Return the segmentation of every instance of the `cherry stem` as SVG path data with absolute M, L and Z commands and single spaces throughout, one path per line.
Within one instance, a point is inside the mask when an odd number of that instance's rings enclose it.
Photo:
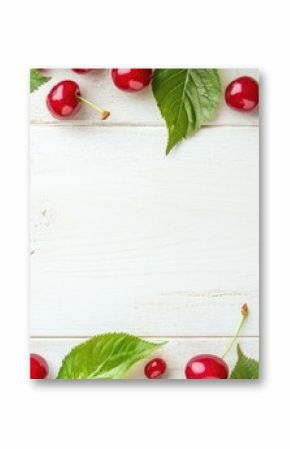
M 110 112 L 103 109 L 83 97 L 79 95 L 77 95 L 77 98 L 84 103 L 88 105 L 94 109 L 98 111 L 99 115 L 100 113 L 101 120 L 104 120 L 109 117 L 110 113 Z
M 248 312 L 249 313 L 247 304 L 244 304 L 241 309 L 241 312 L 242 318 L 235 334 L 232 340 L 226 350 L 222 356 L 223 360 L 224 359 L 231 349 L 237 339 L 244 324 L 248 316 Z

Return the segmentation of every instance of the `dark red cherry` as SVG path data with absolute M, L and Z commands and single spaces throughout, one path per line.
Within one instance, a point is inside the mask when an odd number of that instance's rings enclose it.
M 43 357 L 37 354 L 32 353 L 31 355 L 30 353 L 30 379 L 43 379 L 47 377 L 49 371 L 47 362 L 46 361 Z
M 151 79 L 152 75 L 152 69 L 112 69 L 112 78 L 115 86 L 122 90 L 130 92 L 135 92 L 139 91 L 143 89 L 150 84 Z
M 74 71 L 76 73 L 81 74 L 85 74 L 93 70 L 94 69 L 86 69 L 74 68 L 70 70 Z
M 217 356 L 208 354 L 201 354 L 196 356 L 189 360 L 185 368 L 185 375 L 187 379 L 228 379 L 229 369 L 227 365 L 223 359 Z
M 47 106 L 52 115 L 56 118 L 61 119 L 66 119 L 70 118 L 74 115 L 79 111 L 81 105 L 79 97 L 80 93 L 79 85 L 75 81 L 69 80 L 64 80 L 55 85 L 50 91 L 47 96 Z
M 147 378 L 151 379 L 155 379 L 160 377 L 165 373 L 166 369 L 166 362 L 161 358 L 154 358 L 146 364 L 145 369 L 144 367 L 144 372 Z
M 243 76 L 231 82 L 227 87 L 225 93 L 225 98 L 227 105 L 233 108 L 238 110 L 247 112 L 252 110 L 258 105 L 259 101 L 259 85 L 257 81 L 253 78 L 248 76 Z

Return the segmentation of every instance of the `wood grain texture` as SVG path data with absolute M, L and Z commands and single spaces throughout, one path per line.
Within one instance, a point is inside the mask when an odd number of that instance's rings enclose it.
M 85 127 L 75 126 L 31 126 L 31 160 L 32 164 L 31 189 L 32 270 L 31 289 L 31 335 L 36 336 L 85 336 L 107 331 L 121 330 L 143 336 L 232 336 L 237 323 L 241 304 L 247 301 L 252 312 L 244 334 L 258 336 L 258 127 L 227 127 L 205 128 L 174 151 L 169 157 L 165 157 L 166 130 L 162 127 Z M 38 109 L 37 117 L 47 120 Z
M 49 123 L 62 126 L 64 122 L 60 122 L 52 117 L 49 113 L 46 106 L 45 99 L 47 94 L 51 88 L 57 82 L 66 79 L 72 79 L 79 83 L 82 95 L 90 100 L 111 111 L 111 115 L 106 122 L 100 121 L 97 114 L 92 108 L 84 106 L 74 119 L 65 123 L 81 125 L 92 124 L 106 126 L 127 124 L 132 125 L 137 124 L 145 126 L 151 125 L 160 126 L 165 125 L 157 107 L 150 88 L 138 93 L 127 93 L 116 88 L 111 81 L 110 71 L 104 69 L 95 71 L 85 75 L 79 75 L 68 69 L 66 70 L 48 70 L 46 74 L 52 77 L 50 81 L 31 95 L 30 115 L 32 123 Z M 250 113 L 241 113 L 233 110 L 226 106 L 223 99 L 221 99 L 221 105 L 217 114 L 211 124 L 214 125 L 233 125 L 237 126 L 246 125 L 257 125 L 259 119 L 257 110 Z M 253 69 L 229 69 L 220 71 L 223 87 L 224 87 L 231 81 L 241 75 L 248 75 L 258 78 L 258 71 Z
M 184 368 L 187 361 L 196 354 L 203 353 L 210 353 L 219 355 L 223 353 L 229 343 L 230 338 L 217 338 L 213 339 L 209 338 L 173 338 L 167 339 L 168 343 L 158 351 L 156 351 L 155 356 L 162 356 L 167 362 L 168 370 L 165 379 L 184 379 Z M 71 338 L 57 339 L 41 339 L 33 338 L 30 342 L 30 351 L 42 354 L 46 359 L 50 367 L 49 379 L 55 379 L 63 357 L 76 345 L 82 343 L 84 339 Z M 258 338 L 246 338 L 240 338 L 240 343 L 243 350 L 249 357 L 259 358 L 259 349 Z M 128 374 L 128 379 L 145 379 L 144 372 L 143 372 L 146 361 L 142 361 L 132 368 Z M 226 359 L 230 369 L 234 367 L 237 357 L 234 347 Z M 160 340 L 153 339 L 149 339 L 156 342 Z

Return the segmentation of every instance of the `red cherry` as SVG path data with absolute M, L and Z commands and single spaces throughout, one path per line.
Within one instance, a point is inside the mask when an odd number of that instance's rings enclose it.
M 162 376 L 165 373 L 166 369 L 166 363 L 163 359 L 159 358 L 154 358 L 156 359 L 153 359 L 147 363 L 144 369 L 144 372 L 147 378 L 152 379 L 158 378 Z
M 43 379 L 47 376 L 49 371 L 47 362 L 46 361 L 43 357 L 37 354 L 30 354 L 30 379 Z
M 70 70 L 74 71 L 76 73 L 81 74 L 85 74 L 93 70 L 94 69 L 85 69 L 75 68 Z
M 88 105 L 93 108 L 99 113 L 101 120 L 105 120 L 110 114 L 110 112 L 105 110 L 94 104 L 85 98 L 80 95 L 80 91 L 79 86 L 75 81 L 69 80 L 64 80 L 55 85 L 51 90 L 47 96 L 46 100 L 48 109 L 55 118 L 62 119 L 66 119 L 76 114 L 79 110 L 82 102 Z
M 202 354 L 196 356 L 189 360 L 185 368 L 185 375 L 187 379 L 227 379 L 229 371 L 229 369 L 227 365 L 223 359 L 217 356 L 208 354 Z
M 135 92 L 139 91 L 143 89 L 150 84 L 151 79 L 152 75 L 152 69 L 112 69 L 112 78 L 115 86 L 122 90 L 131 92 Z
M 64 80 L 55 85 L 50 91 L 47 96 L 47 106 L 52 115 L 56 118 L 61 119 L 65 119 L 69 118 L 74 115 L 79 111 L 81 105 L 79 97 L 80 93 L 79 85 L 75 81 L 69 80 Z
M 231 82 L 227 87 L 225 93 L 225 98 L 227 105 L 233 108 L 238 110 L 247 112 L 252 110 L 258 105 L 259 101 L 259 85 L 257 81 L 253 78 L 248 76 L 243 76 Z

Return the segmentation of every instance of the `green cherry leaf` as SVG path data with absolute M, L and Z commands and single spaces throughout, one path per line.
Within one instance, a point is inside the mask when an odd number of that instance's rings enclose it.
M 66 356 L 63 360 L 56 379 L 123 379 L 130 367 L 139 361 L 147 357 L 154 351 L 166 343 L 153 343 L 134 336 L 123 333 L 108 333 L 96 336 L 73 348 Z
M 259 377 L 259 362 L 255 360 L 244 355 L 239 345 L 237 345 L 237 348 L 238 360 L 230 376 L 231 379 L 258 379 Z
M 36 90 L 42 85 L 51 79 L 50 78 L 41 74 L 38 70 L 34 69 L 30 69 L 30 93 L 34 92 Z
M 217 109 L 219 102 L 222 89 L 219 75 L 217 69 L 155 69 L 153 76 L 152 87 L 154 95 L 161 113 L 166 122 L 168 133 L 168 138 L 166 154 L 169 154 L 173 147 L 183 139 L 188 137 L 200 129 L 200 127 L 213 117 Z

